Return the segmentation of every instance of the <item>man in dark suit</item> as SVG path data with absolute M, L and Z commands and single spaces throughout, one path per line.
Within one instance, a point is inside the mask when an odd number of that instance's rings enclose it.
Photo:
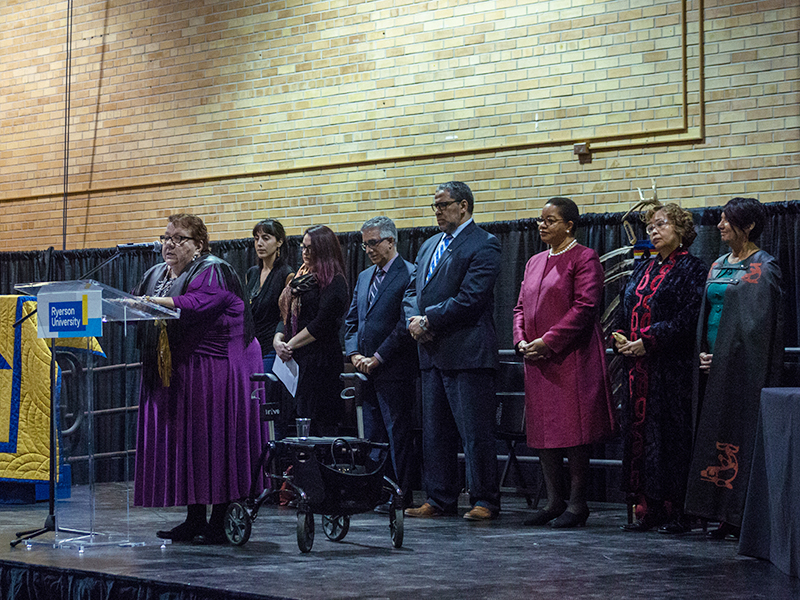
M 392 220 L 382 215 L 366 221 L 362 228 L 362 245 L 373 265 L 360 273 L 354 291 L 349 311 L 345 319 L 345 350 L 355 368 L 369 377 L 362 387 L 365 436 L 372 441 L 390 443 L 391 465 L 397 483 L 404 493 L 402 508 L 410 507 L 415 464 L 413 453 L 413 409 L 416 392 L 416 381 L 419 372 L 416 345 L 407 328 L 402 307 L 404 295 L 413 281 L 414 266 L 399 256 L 396 248 L 397 230 Z
M 421 507 L 406 509 L 406 515 L 413 517 L 431 517 L 455 513 L 460 490 L 457 459 L 461 439 L 466 459 L 466 475 L 472 509 L 463 516 L 468 520 L 483 521 L 496 517 L 500 508 L 496 453 L 493 425 L 495 408 L 495 373 L 498 367 L 498 345 L 493 319 L 493 289 L 500 270 L 501 252 L 499 240 L 473 223 L 474 198 L 468 186 L 460 181 L 440 185 L 435 194 L 433 207 L 441 233 L 425 241 L 417 255 L 415 285 L 406 295 L 404 306 L 410 333 L 418 343 L 422 387 L 424 484 L 428 499 Z

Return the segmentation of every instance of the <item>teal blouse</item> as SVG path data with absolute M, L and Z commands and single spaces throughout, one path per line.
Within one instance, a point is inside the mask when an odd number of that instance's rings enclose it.
M 728 287 L 728 283 L 715 283 L 713 280 L 708 283 L 706 290 L 706 297 L 710 308 L 707 316 L 706 340 L 708 344 L 709 352 L 713 354 L 716 339 L 724 303 L 725 291 Z M 729 280 L 734 276 L 735 268 L 722 268 L 714 270 L 714 280 L 723 279 Z M 728 265 L 728 255 L 723 260 L 723 265 Z

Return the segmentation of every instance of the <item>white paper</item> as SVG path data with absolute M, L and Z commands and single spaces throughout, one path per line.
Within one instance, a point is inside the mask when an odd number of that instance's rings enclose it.
M 285 386 L 293 398 L 295 396 L 298 383 L 299 373 L 299 366 L 292 357 L 288 362 L 284 362 L 278 357 L 276 357 L 273 366 L 272 371 Z

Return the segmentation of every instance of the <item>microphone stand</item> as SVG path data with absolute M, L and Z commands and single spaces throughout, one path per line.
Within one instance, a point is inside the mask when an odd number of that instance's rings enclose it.
M 50 371 L 50 417 L 49 421 L 50 435 L 49 479 L 48 484 L 49 495 L 48 502 L 48 513 L 43 527 L 31 530 L 16 532 L 16 539 L 10 542 L 11 548 L 15 547 L 23 541 L 26 541 L 46 533 L 56 531 L 55 501 L 56 497 L 56 483 L 57 471 L 56 467 L 57 457 L 57 423 L 55 411 L 56 407 L 56 370 L 55 347 L 55 338 L 51 338 L 50 343 L 51 358 Z M 89 535 L 90 532 L 66 529 L 59 530 L 74 535 Z M 34 315 L 35 310 L 24 318 Z M 20 319 L 21 323 L 26 319 Z
M 49 489 L 48 512 L 43 527 L 31 530 L 16 532 L 16 538 L 9 543 L 12 548 L 23 542 L 47 533 L 56 531 L 56 520 L 55 509 L 57 472 L 56 463 L 58 459 L 57 450 L 56 387 L 56 369 L 55 338 L 51 338 L 50 343 L 51 358 L 50 371 L 50 437 L 49 480 L 48 485 Z M 97 272 L 103 267 L 119 257 L 123 253 L 119 249 L 108 259 L 96 267 L 83 274 L 78 280 L 83 280 Z M 38 312 L 38 307 L 14 323 L 14 327 L 18 326 Z M 58 530 L 73 535 L 91 535 L 91 532 L 66 529 L 62 528 Z
M 87 272 L 77 279 L 81 280 L 86 278 L 100 270 L 100 269 L 114 260 L 121 255 L 121 251 L 117 249 L 116 253 L 108 259 L 96 267 Z M 23 317 L 18 320 L 14 323 L 13 327 L 16 327 L 24 322 L 38 312 L 38 307 Z

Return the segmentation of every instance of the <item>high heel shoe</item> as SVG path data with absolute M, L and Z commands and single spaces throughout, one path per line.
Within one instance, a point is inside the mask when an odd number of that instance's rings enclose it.
M 549 525 L 553 528 L 572 528 L 585 526 L 587 520 L 590 513 L 589 509 L 587 507 L 585 510 L 579 513 L 574 513 L 566 510 Z
M 523 525 L 528 526 L 543 526 L 564 513 L 567 507 L 566 503 L 562 503 L 555 508 L 549 508 L 537 510 L 528 518 L 523 521 Z

